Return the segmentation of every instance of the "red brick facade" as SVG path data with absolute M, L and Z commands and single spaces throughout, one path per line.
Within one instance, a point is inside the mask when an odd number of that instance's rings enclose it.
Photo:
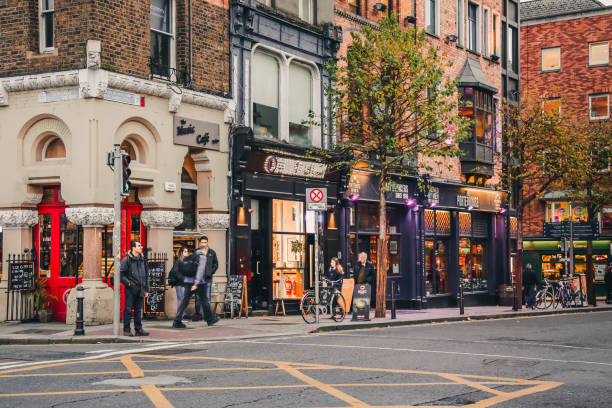
M 88 40 L 100 40 L 102 48 L 101 57 L 102 68 L 108 70 L 144 78 L 149 78 L 150 33 L 149 0 L 137 0 L 107 1 L 103 0 L 55 0 L 55 48 L 52 53 L 40 54 L 39 46 L 38 0 L 0 0 L 0 26 L 2 30 L 0 41 L 0 77 L 79 69 L 85 68 L 85 47 Z M 227 96 L 229 92 L 229 16 L 227 0 L 192 0 L 193 50 L 193 89 Z M 187 0 L 176 0 L 176 53 L 177 71 L 184 71 L 188 66 L 188 46 L 189 40 Z
M 520 34 L 521 79 L 523 92 L 534 91 L 542 96 L 552 98 L 560 97 L 566 99 L 563 110 L 579 121 L 589 120 L 589 95 L 600 93 L 612 94 L 612 65 L 589 67 L 589 42 L 608 41 L 612 44 L 612 9 L 603 14 L 579 18 L 569 16 L 560 21 L 551 21 L 538 24 L 529 20 L 522 23 Z M 545 202 L 534 201 L 525 209 L 523 223 L 523 232 L 525 236 L 541 236 L 545 219 Z M 561 47 L 561 69 L 553 72 L 542 72 L 542 60 L 541 49 L 550 47 Z

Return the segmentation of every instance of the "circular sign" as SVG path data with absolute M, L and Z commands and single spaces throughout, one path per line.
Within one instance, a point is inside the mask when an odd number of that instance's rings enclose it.
M 312 189 L 310 193 L 310 198 L 313 203 L 317 203 L 322 201 L 323 197 L 323 192 L 319 189 Z

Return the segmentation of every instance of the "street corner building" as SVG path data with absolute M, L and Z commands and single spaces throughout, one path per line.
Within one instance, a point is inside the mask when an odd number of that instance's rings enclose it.
M 166 274 L 172 265 L 174 249 L 183 244 L 193 249 L 198 235 L 206 234 L 219 257 L 220 270 L 215 276 L 221 286 L 226 274 L 227 231 L 229 226 L 228 185 L 229 127 L 236 117 L 230 84 L 229 5 L 224 1 L 134 0 L 121 2 L 48 0 L 0 1 L 0 19 L 3 33 L 0 42 L 0 152 L 2 173 L 0 207 L 4 277 L 0 282 L 0 320 L 17 317 L 22 300 L 8 288 L 9 260 L 27 251 L 34 258 L 35 276 L 47 278 L 54 321 L 75 321 L 75 291 L 67 292 L 77 284 L 85 286 L 85 322 L 91 324 L 106 323 L 112 320 L 113 228 L 113 173 L 107 165 L 107 155 L 117 143 L 129 155 L 132 187 L 121 205 L 121 253 L 124 257 L 132 241 L 139 240 L 161 264 L 157 268 Z M 157 312 L 173 317 L 176 301 L 173 291 L 164 291 L 165 281 L 163 274 L 153 291 L 159 291 Z

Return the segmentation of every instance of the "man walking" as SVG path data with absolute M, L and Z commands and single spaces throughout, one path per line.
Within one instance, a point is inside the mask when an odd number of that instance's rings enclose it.
M 208 247 L 208 237 L 202 236 L 199 241 L 199 248 L 195 253 L 198 257 L 198 265 L 195 277 L 184 276 L 185 295 L 179 307 L 172 328 L 187 328 L 182 322 L 183 314 L 190 300 L 192 294 L 197 293 L 200 298 L 204 317 L 210 327 L 219 321 L 218 317 L 214 316 L 210 308 L 210 300 L 208 287 L 212 285 L 212 279 L 214 274 L 218 268 L 218 260 L 215 251 Z M 195 314 L 199 316 L 200 310 L 196 310 Z
M 525 301 L 527 307 L 534 309 L 535 305 L 536 283 L 537 285 L 539 283 L 535 272 L 532 268 L 532 264 L 528 263 L 525 268 L 523 275 L 523 281 Z
M 142 312 L 144 300 L 148 295 L 150 290 L 149 285 L 149 280 L 148 267 L 145 259 L 142 255 L 143 249 L 141 243 L 133 240 L 130 245 L 130 249 L 120 264 L 120 278 L 121 282 L 124 286 L 125 299 L 123 319 L 124 317 L 124 328 L 123 332 L 125 336 L 133 336 L 130 328 L 132 311 L 133 309 L 134 317 L 135 336 L 147 336 L 150 334 L 142 329 Z

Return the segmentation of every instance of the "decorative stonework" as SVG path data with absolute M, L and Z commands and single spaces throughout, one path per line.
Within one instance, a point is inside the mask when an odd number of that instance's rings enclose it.
M 229 228 L 229 214 L 198 214 L 198 220 L 199 228 L 202 230 L 225 230 Z
M 30 204 L 35 205 L 40 204 L 42 200 L 43 194 L 36 193 L 32 193 L 28 192 L 27 194 L 26 192 L 25 198 L 23 202 L 25 204 Z
M 174 113 L 178 112 L 179 109 L 181 104 L 182 98 L 182 93 L 171 92 L 169 98 L 169 111 Z
M 114 208 L 98 207 L 76 207 L 74 208 L 70 207 L 65 210 L 67 219 L 72 223 L 76 225 L 81 225 L 87 227 L 111 225 L 114 221 Z
M 21 76 L 2 78 L 0 80 L 0 87 L 4 87 L 7 92 L 16 92 L 34 90 L 39 89 L 69 87 L 79 85 L 79 71 L 73 70 L 74 71 L 69 71 L 46 73 L 35 75 Z
M 150 195 L 152 196 L 140 196 L 139 199 L 140 203 L 144 206 L 150 206 L 148 207 L 155 206 L 159 206 L 159 204 L 155 197 L 156 196 Z
M 38 223 L 38 212 L 33 210 L 0 210 L 0 224 L 4 228 L 29 228 Z
M 4 86 L 0 83 L 0 106 L 8 106 L 8 93 Z
M 141 215 L 141 219 L 144 224 L 148 227 L 152 228 L 165 229 L 172 229 L 179 225 L 183 222 L 183 213 L 179 211 L 171 211 L 154 210 L 150 211 L 143 211 Z

